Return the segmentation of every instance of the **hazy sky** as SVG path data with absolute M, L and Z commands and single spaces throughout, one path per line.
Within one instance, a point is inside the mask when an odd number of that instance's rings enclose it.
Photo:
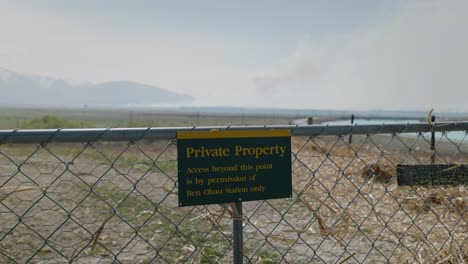
M 342 109 L 409 109 L 468 110 L 467 98 L 468 40 L 468 1 L 461 0 L 391 1 L 362 0 L 352 1 L 286 1 L 282 0 L 242 1 L 200 0 L 196 1 L 116 0 L 86 0 L 74 1 L 52 0 L 21 1 L 15 0 L 0 0 L 0 66 L 11 70 L 78 81 L 85 80 L 96 82 L 115 80 L 132 80 L 195 96 L 197 105 L 218 105 Z

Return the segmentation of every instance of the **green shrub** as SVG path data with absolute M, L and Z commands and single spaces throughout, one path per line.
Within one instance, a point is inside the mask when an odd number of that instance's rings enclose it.
M 45 116 L 34 118 L 24 123 L 23 128 L 33 128 L 37 129 L 56 128 L 78 128 L 91 127 L 90 124 L 85 121 L 77 121 L 67 120 L 54 116 L 49 115 L 45 115 Z

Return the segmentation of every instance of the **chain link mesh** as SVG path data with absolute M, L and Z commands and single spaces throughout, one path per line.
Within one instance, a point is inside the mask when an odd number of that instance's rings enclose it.
M 12 144 L 5 141 L 0 146 L 0 263 L 231 263 L 233 259 L 232 250 L 232 220 L 236 215 L 235 206 L 228 204 L 178 208 L 177 190 L 177 154 L 176 141 L 148 139 L 144 135 L 137 140 L 122 142 L 94 140 L 80 143 L 45 141 L 40 144 Z M 468 262 L 468 194 L 466 186 L 412 187 L 397 187 L 395 172 L 397 164 L 467 164 L 468 145 L 465 132 L 436 133 L 436 148 L 431 150 L 430 133 L 409 133 L 354 135 L 352 144 L 344 135 L 293 136 L 292 144 L 293 198 L 248 202 L 243 203 L 244 243 L 244 262 L 249 263 L 461 263 Z

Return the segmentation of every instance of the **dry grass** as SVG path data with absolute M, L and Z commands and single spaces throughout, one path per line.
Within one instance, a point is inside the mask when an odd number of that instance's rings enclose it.
M 151 143 L 143 142 L 122 152 L 129 145 L 109 144 L 98 144 L 82 153 L 67 167 L 44 150 L 28 159 L 29 155 L 36 150 L 35 146 L 2 146 L 1 152 L 7 154 L 18 164 L 29 159 L 21 169 L 23 174 L 15 174 L 16 168 L 0 157 L 0 225 L 0 262 L 8 260 L 3 256 L 23 253 L 24 257 L 17 261 L 24 262 L 37 250 L 41 251 L 33 260 L 38 261 L 50 260 L 63 261 L 76 257 L 77 263 L 98 263 L 113 260 L 116 255 L 121 262 L 160 260 L 175 263 L 184 262 L 195 263 L 232 262 L 230 238 L 232 219 L 240 216 L 232 204 L 177 208 L 176 152 L 173 146 L 159 156 L 168 142 Z M 382 136 L 368 138 L 355 136 L 355 144 L 348 145 L 345 138 L 321 137 L 306 139 L 293 137 L 293 198 L 244 203 L 244 250 L 247 260 L 253 263 L 318 263 L 322 262 L 331 263 L 464 263 L 468 262 L 468 192 L 466 186 L 429 188 L 421 187 L 398 187 L 395 178 L 395 165 L 400 164 L 419 164 L 430 160 L 431 152 L 424 143 L 412 145 L 410 152 L 404 139 L 398 140 Z M 440 163 L 466 163 L 468 158 L 463 155 L 454 155 L 452 145 L 442 146 L 435 159 Z M 82 151 L 82 146 L 78 144 L 65 147 L 51 146 L 50 151 L 63 160 L 69 160 Z M 50 237 L 50 243 L 67 258 L 46 247 L 41 249 L 43 242 L 34 232 L 47 236 L 62 223 L 60 235 Z M 71 217 L 83 226 L 74 225 L 58 205 L 72 212 Z M 27 217 L 22 220 L 30 229 L 18 225 L 18 216 L 24 213 Z M 28 237 L 30 241 L 24 241 L 20 237 Z
M 372 142 L 364 140 L 356 144 L 349 145 L 333 137 L 304 140 L 297 139 L 293 141 L 294 148 L 298 151 L 297 156 L 300 161 L 295 163 L 294 170 L 298 176 L 294 185 L 304 204 L 312 213 L 315 218 L 316 227 L 308 229 L 327 239 L 333 239 L 345 251 L 351 252 L 352 240 L 367 240 L 371 250 L 352 257 L 353 261 L 359 261 L 366 256 L 375 261 L 435 263 L 463 263 L 467 261 L 468 247 L 468 225 L 467 200 L 468 194 L 466 186 L 429 188 L 419 187 L 400 187 L 396 185 L 395 172 L 397 164 L 418 164 L 431 155 L 421 146 L 415 151 L 410 152 L 402 142 L 399 147 L 388 144 L 388 138 L 373 138 Z M 444 163 L 454 155 L 450 153 L 438 153 L 438 161 Z M 468 159 L 457 158 L 456 163 L 468 162 Z M 382 245 L 379 250 L 376 245 Z M 382 144 L 376 143 L 380 140 Z

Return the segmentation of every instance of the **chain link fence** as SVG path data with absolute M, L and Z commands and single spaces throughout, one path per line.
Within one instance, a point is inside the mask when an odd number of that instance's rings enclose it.
M 102 129 L 34 130 L 0 131 L 0 263 L 232 263 L 232 220 L 236 213 L 235 206 L 227 204 L 178 208 L 176 132 L 186 130 L 238 129 L 291 129 L 292 135 L 293 198 L 243 202 L 244 263 L 468 263 L 468 186 L 408 187 L 397 186 L 395 172 L 397 164 L 466 164 L 468 160 L 467 123 L 440 123 L 434 125 L 418 124 L 331 126 L 202 127 L 195 128 Z M 430 132 L 435 132 L 436 146 L 431 148 Z M 348 142 L 352 133 L 353 143 Z

